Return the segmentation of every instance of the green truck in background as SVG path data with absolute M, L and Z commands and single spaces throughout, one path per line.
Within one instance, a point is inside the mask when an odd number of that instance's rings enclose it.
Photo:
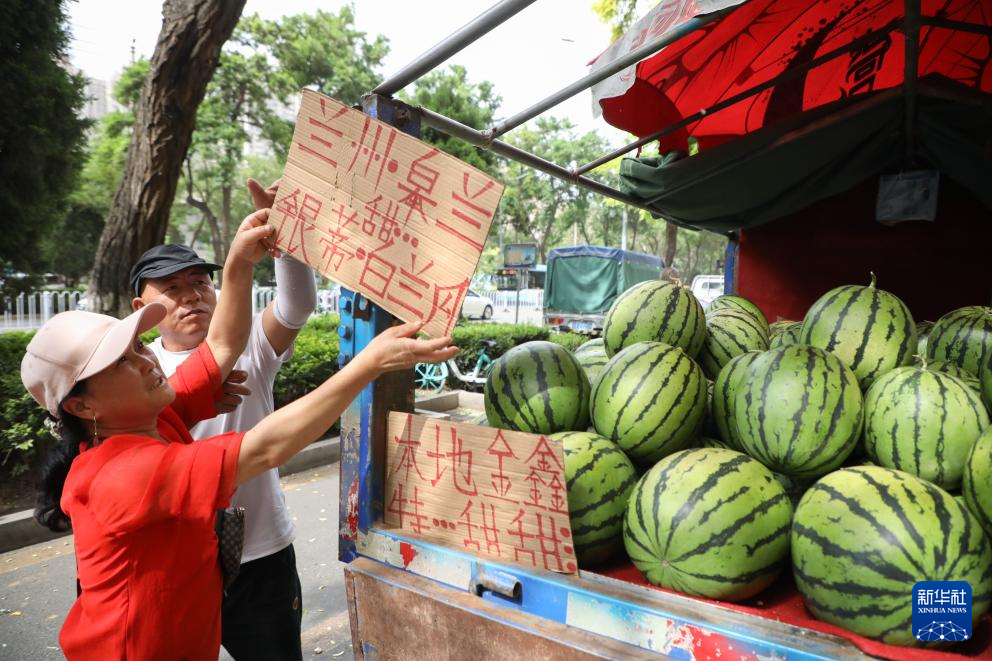
M 660 257 L 638 252 L 599 246 L 576 246 L 550 250 L 547 261 L 543 303 L 543 322 L 555 330 L 599 335 L 602 331 L 606 314 L 616 297 L 637 283 L 660 278 L 665 263 Z

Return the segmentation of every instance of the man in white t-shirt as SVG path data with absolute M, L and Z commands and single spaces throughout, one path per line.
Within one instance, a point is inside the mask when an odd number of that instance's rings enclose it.
M 288 512 L 276 469 L 265 472 L 237 489 L 230 505 L 245 508 L 246 525 L 241 571 L 224 596 L 222 616 L 222 644 L 237 661 L 249 659 L 267 660 L 302 659 L 301 642 L 302 595 L 292 543 L 296 532 Z M 286 255 L 275 258 L 276 298 L 262 313 L 243 319 L 252 325 L 248 345 L 234 368 L 247 374 L 244 384 L 251 392 L 231 411 L 195 425 L 191 430 L 194 440 L 232 431 L 247 431 L 274 410 L 272 389 L 277 370 L 291 357 L 296 336 L 317 305 L 314 272 L 307 266 Z M 161 336 L 150 345 L 167 376 L 205 339 L 217 300 L 211 274 L 222 267 L 204 261 L 188 247 L 171 244 L 154 247 L 141 256 L 132 269 L 130 283 L 135 295 L 131 305 L 136 310 L 153 301 L 165 304 L 169 313 L 157 327 Z M 257 182 L 249 179 L 249 190 L 257 208 L 271 208 L 277 185 L 264 190 Z

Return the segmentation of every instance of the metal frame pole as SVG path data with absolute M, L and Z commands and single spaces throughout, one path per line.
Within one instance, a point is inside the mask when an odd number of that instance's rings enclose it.
M 919 43 L 921 19 L 920 0 L 905 0 L 904 34 L 905 38 L 905 68 L 903 88 L 904 96 L 905 118 L 906 157 L 908 162 L 912 162 L 915 157 L 918 96 L 917 94 L 918 76 Z
M 488 149 L 496 153 L 573 184 L 578 185 L 610 198 L 650 211 L 649 207 L 639 200 L 599 182 L 584 176 L 577 176 L 567 169 L 530 153 L 498 140 L 490 142 L 482 132 L 422 107 L 416 108 L 421 114 L 422 123 L 450 136 L 460 139 L 470 144 Z
M 536 0 L 502 0 L 434 46 L 398 72 L 378 85 L 371 93 L 390 96 L 432 70 L 437 66 L 496 27 L 532 4 Z
M 365 387 L 342 414 L 340 424 L 341 443 L 339 513 L 339 559 L 348 563 L 358 556 L 356 544 L 359 535 L 367 532 L 382 517 L 384 505 L 383 501 L 387 411 L 392 410 L 413 412 L 414 408 L 414 380 L 413 369 L 384 374 Z M 343 367 L 371 342 L 374 337 L 391 326 L 395 319 L 390 313 L 358 293 L 343 288 L 339 303 L 340 321 L 339 366 Z M 372 95 L 362 98 L 362 108 L 365 113 L 391 125 L 406 133 L 420 137 L 419 116 L 408 107 L 385 97 Z
M 957 31 L 969 32 L 987 36 L 992 36 L 992 26 L 975 24 L 959 21 L 925 16 L 920 18 L 920 23 L 923 25 Z
M 637 49 L 569 85 L 543 100 L 501 122 L 483 133 L 491 140 L 523 124 L 551 108 L 630 66 L 656 53 L 665 47 L 698 30 L 732 12 L 736 6 L 705 15 L 693 17 L 656 40 Z

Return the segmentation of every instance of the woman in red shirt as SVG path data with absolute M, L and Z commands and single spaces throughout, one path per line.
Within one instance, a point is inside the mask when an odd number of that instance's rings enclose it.
M 47 467 L 36 513 L 40 522 L 54 529 L 73 528 L 81 592 L 59 634 L 63 651 L 70 661 L 126 659 L 215 660 L 220 650 L 221 579 L 214 528 L 216 510 L 225 507 L 235 488 L 263 471 L 279 466 L 319 437 L 368 383 L 385 372 L 448 359 L 458 350 L 447 346 L 451 338 L 413 339 L 421 324 L 398 325 L 377 336 L 360 354 L 316 390 L 268 416 L 247 433 L 232 433 L 193 443 L 187 427 L 215 414 L 223 382 L 247 342 L 243 315 L 250 315 L 251 268 L 265 253 L 263 240 L 272 234 L 263 209 L 246 219 L 231 246 L 224 270 L 224 290 L 205 342 L 168 381 L 137 335 L 159 323 L 166 311 L 162 304 L 151 303 L 123 320 L 86 312 L 66 312 L 51 318 L 29 343 L 22 365 L 22 379 L 30 394 L 56 418 L 64 442 Z

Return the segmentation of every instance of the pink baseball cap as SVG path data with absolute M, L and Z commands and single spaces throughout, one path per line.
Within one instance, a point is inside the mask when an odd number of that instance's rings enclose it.
M 110 366 L 125 353 L 135 336 L 152 328 L 166 316 L 166 307 L 160 303 L 150 303 L 122 320 L 105 315 L 81 311 L 71 311 L 58 314 L 47 321 L 28 344 L 21 365 L 22 382 L 33 398 L 54 416 L 58 414 L 59 405 L 77 383 L 96 374 Z

